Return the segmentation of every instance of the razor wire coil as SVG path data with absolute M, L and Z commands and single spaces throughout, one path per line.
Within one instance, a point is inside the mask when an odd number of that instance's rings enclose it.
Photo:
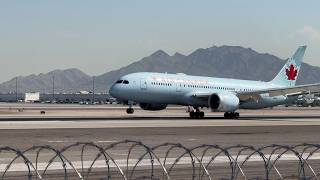
M 281 145 L 275 144 L 259 147 L 244 145 L 238 145 L 227 147 L 211 144 L 205 144 L 190 148 L 178 143 L 165 143 L 154 146 L 149 146 L 139 141 L 129 140 L 103 145 L 91 142 L 80 142 L 69 145 L 59 149 L 48 145 L 40 146 L 34 146 L 28 149 L 22 151 L 8 146 L 4 147 L 0 147 L 0 167 L 1 179 L 96 179 L 120 179 L 129 180 L 148 179 L 157 180 L 188 179 L 197 180 L 228 179 L 232 180 L 239 179 L 319 179 L 320 167 L 320 144 Z

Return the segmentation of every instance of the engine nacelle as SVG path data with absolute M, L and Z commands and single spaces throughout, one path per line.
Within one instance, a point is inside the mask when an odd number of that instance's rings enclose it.
M 209 98 L 209 103 L 208 101 L 209 106 L 213 111 L 226 112 L 232 112 L 238 109 L 239 107 L 240 100 L 239 99 L 237 96 L 231 93 L 224 93 L 218 94 L 220 93 L 214 93 L 216 94 L 212 94 Z
M 142 108 L 140 109 L 151 111 L 158 111 L 166 109 L 167 105 L 168 104 L 155 104 L 151 103 L 153 104 L 149 103 L 141 103 L 138 105 Z

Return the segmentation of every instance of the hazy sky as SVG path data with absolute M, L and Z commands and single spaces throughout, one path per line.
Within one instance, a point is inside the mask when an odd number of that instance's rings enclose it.
M 289 57 L 299 45 L 308 45 L 305 61 L 313 65 L 320 66 L 320 0 L 270 0 L 266 1 L 252 0 L 222 0 L 218 1 L 210 0 L 157 0 L 100 0 L 68 0 L 64 1 L 48 0 L 1 0 L 0 5 L 0 82 L 7 80 L 18 75 L 37 74 L 41 72 L 47 72 L 55 69 L 78 68 L 91 75 L 97 75 L 126 65 L 149 55 L 158 49 L 162 49 L 171 54 L 177 51 L 187 55 L 199 47 L 206 48 L 215 45 L 238 45 L 252 48 L 260 52 L 268 52 L 283 58 Z

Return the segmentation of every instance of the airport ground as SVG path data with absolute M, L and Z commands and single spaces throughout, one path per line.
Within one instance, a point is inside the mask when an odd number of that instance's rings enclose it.
M 167 142 L 180 143 L 187 147 L 194 147 L 203 144 L 215 144 L 225 147 L 241 144 L 250 145 L 257 147 L 273 144 L 281 144 L 292 145 L 304 143 L 311 143 L 320 144 L 320 108 L 277 107 L 272 109 L 254 110 L 240 110 L 241 118 L 237 120 L 226 120 L 222 118 L 223 114 L 214 112 L 206 111 L 206 118 L 201 120 L 189 119 L 185 108 L 181 107 L 169 107 L 167 110 L 158 112 L 148 112 L 137 109 L 134 115 L 128 115 L 124 112 L 126 107 L 115 105 L 84 106 L 74 105 L 10 104 L 0 104 L 0 145 L 13 147 L 23 150 L 35 145 L 49 145 L 59 149 L 71 144 L 78 142 L 92 142 L 105 147 L 113 143 L 119 142 L 126 139 L 141 141 L 145 144 L 151 147 Z M 125 159 L 129 146 L 122 146 L 109 152 L 117 159 Z M 74 152 L 68 152 L 68 157 L 72 160 L 78 160 L 80 149 L 75 149 Z M 93 154 L 93 149 L 89 154 L 87 158 L 92 158 Z M 135 152 L 132 157 L 138 157 L 140 152 Z M 1 162 L 5 162 L 5 157 L 2 156 Z M 257 172 L 253 165 L 252 173 Z M 40 111 L 45 111 L 45 114 L 41 114 Z M 47 159 L 44 155 L 43 159 Z

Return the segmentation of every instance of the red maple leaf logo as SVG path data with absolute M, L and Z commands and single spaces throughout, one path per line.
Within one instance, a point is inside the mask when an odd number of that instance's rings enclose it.
M 291 64 L 288 70 L 286 67 L 286 73 L 288 81 L 289 80 L 296 80 L 297 73 L 297 69 L 295 69 L 295 67 Z

